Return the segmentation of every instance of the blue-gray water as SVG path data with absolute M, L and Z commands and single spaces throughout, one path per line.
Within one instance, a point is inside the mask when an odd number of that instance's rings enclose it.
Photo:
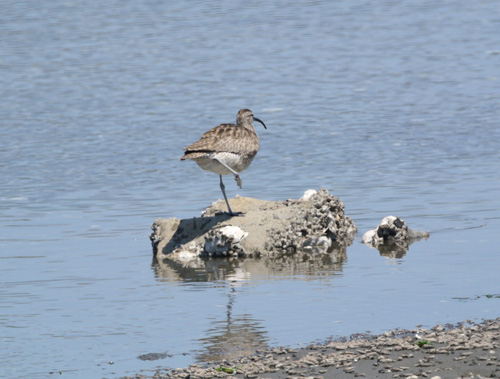
M 500 293 L 498 232 L 500 227 L 500 17 L 498 2 L 432 1 L 246 1 L 169 2 L 152 1 L 56 2 L 2 1 L 0 15 L 0 378 L 69 378 L 118 377 L 161 366 L 178 367 L 264 346 L 294 345 L 357 332 L 385 330 L 500 316 L 500 299 L 484 295 Z M 233 122 L 239 108 L 250 108 L 269 128 L 260 128 L 261 149 L 249 170 L 243 173 L 243 189 L 238 189 L 231 178 L 226 178 L 227 193 L 273 200 L 300 197 L 305 189 L 324 187 L 341 198 L 360 232 L 343 263 L 312 270 L 300 264 L 293 270 L 266 268 L 249 276 L 243 267 L 211 264 L 205 269 L 172 268 L 164 271 L 153 265 L 148 235 L 150 226 L 157 217 L 193 217 L 221 195 L 217 176 L 203 171 L 192 162 L 179 162 L 183 147 L 195 141 L 209 128 L 223 122 Z M 391 213 L 401 217 L 413 228 L 432 232 L 428 240 L 415 243 L 402 258 L 387 258 L 360 243 L 360 235 Z M 149 353 L 169 353 L 166 359 L 144 362 L 136 357 Z

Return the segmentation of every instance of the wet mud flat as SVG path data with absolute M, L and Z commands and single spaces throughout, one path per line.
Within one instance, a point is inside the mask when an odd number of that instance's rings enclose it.
M 282 347 L 259 351 L 252 355 L 220 362 L 211 362 L 205 366 L 195 364 L 185 368 L 173 369 L 163 369 L 126 378 L 191 378 L 268 378 L 272 379 L 313 378 L 406 378 L 410 379 L 425 378 L 500 378 L 500 317 L 477 324 L 470 320 L 456 325 L 438 325 L 430 329 L 402 330 L 398 329 L 378 335 L 357 334 L 345 339 L 328 341 L 299 349 Z

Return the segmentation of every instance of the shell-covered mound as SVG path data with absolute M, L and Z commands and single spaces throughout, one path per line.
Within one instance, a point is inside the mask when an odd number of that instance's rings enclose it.
M 231 216 L 225 213 L 225 203 L 220 200 L 204 211 L 201 217 L 180 220 L 173 218 L 156 220 L 152 226 L 153 232 L 150 236 L 156 257 L 166 258 L 181 262 L 185 262 L 203 257 L 220 257 L 237 256 L 241 257 L 260 256 L 280 256 L 295 253 L 309 254 L 328 253 L 351 244 L 357 229 L 352 220 L 344 213 L 344 204 L 324 188 L 317 191 L 308 189 L 302 198 L 296 200 L 274 201 L 265 201 L 251 198 L 239 197 L 230 200 L 230 205 L 233 210 L 244 213 L 240 216 Z
M 267 250 L 273 254 L 282 254 L 300 251 L 316 253 L 329 251 L 334 246 L 346 246 L 350 244 L 357 230 L 351 218 L 345 215 L 343 202 L 331 194 L 326 189 L 322 188 L 318 191 L 308 190 L 300 200 L 288 200 L 283 203 L 291 208 L 296 207 L 296 217 L 292 218 L 286 228 L 273 228 L 268 232 L 272 237 L 266 245 Z

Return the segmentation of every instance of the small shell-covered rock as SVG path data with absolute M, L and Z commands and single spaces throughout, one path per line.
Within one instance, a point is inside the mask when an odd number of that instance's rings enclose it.
M 405 221 L 398 217 L 394 216 L 386 216 L 375 229 L 365 232 L 362 238 L 362 242 L 367 245 L 377 249 L 384 255 L 397 257 L 401 257 L 406 251 L 411 243 L 420 239 L 429 237 L 429 233 L 412 230 L 407 225 Z

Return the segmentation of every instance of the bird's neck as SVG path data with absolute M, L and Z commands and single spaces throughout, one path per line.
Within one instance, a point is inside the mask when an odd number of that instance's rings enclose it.
M 240 126 L 246 129 L 255 134 L 256 134 L 256 131 L 252 123 L 248 122 L 242 122 L 244 123 L 240 123 Z

